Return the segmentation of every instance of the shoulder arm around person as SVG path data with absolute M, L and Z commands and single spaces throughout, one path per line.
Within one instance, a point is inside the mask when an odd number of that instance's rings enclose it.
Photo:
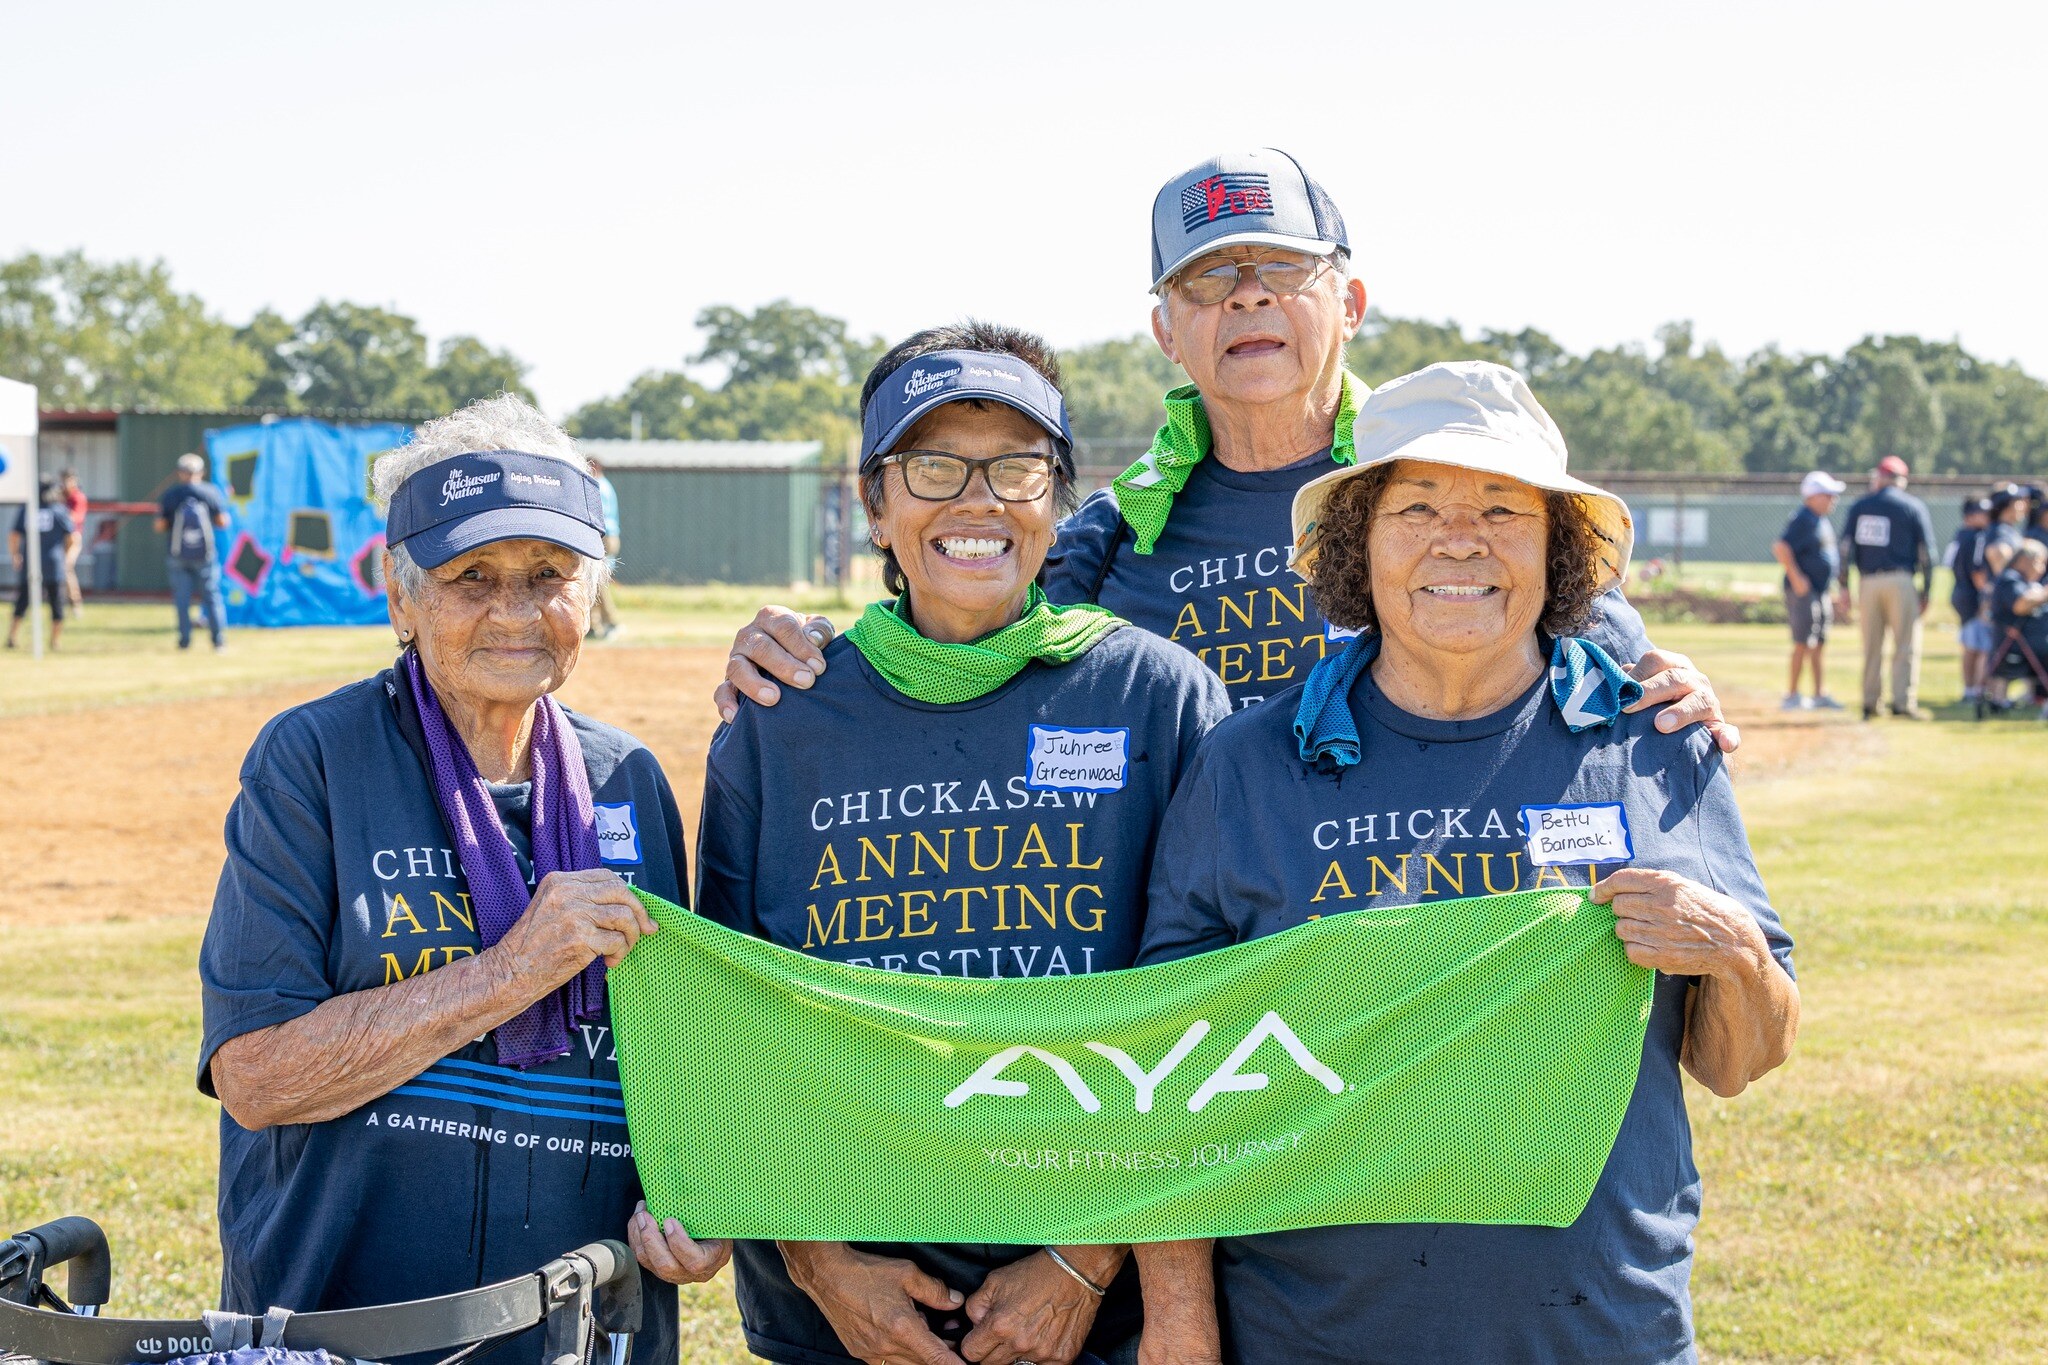
M 1088 496 L 1077 510 L 1058 524 L 1056 544 L 1046 558 L 1044 591 L 1055 605 L 1090 604 L 1097 600 L 1104 569 L 1124 525 L 1121 512 L 1111 489 L 1104 488 Z

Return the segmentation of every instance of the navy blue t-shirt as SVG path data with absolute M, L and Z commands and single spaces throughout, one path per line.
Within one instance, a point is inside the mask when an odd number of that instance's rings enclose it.
M 574 1027 L 569 1056 L 521 1070 L 498 1066 L 492 1037 L 468 1043 L 383 1097 L 331 1121 L 246 1130 L 221 1113 L 218 1207 L 224 1255 L 222 1301 L 233 1312 L 333 1310 L 441 1295 L 523 1274 L 595 1238 L 621 1239 L 641 1192 L 627 1137 L 608 1016 Z M 210 1059 L 226 1040 L 300 1017 L 334 996 L 386 986 L 480 952 L 470 894 L 416 749 L 417 720 L 388 671 L 281 714 L 263 729 L 245 761 L 225 832 L 228 853 L 199 957 L 205 1021 L 198 1084 L 211 1095 Z M 599 812 L 609 867 L 640 887 L 681 902 L 689 885 L 678 806 L 653 756 L 630 735 L 570 712 Z M 675 1290 L 643 1273 L 646 1314 L 635 1358 L 673 1362 L 677 1353 Z M 530 783 L 492 793 L 529 881 Z M 538 1328 L 511 1344 L 504 1359 L 532 1358 L 539 1349 Z
M 219 489 L 210 483 L 198 481 L 191 483 L 175 483 L 161 496 L 158 512 L 168 524 L 169 543 L 166 551 L 171 559 L 189 563 L 210 563 L 216 558 L 215 518 L 225 515 L 225 504 Z M 201 505 L 182 518 L 178 515 L 182 504 L 195 500 Z
M 1243 707 L 1300 682 L 1332 646 L 1348 639 L 1349 633 L 1327 624 L 1306 582 L 1293 572 L 1292 501 L 1300 486 L 1335 469 L 1327 449 L 1278 471 L 1235 472 L 1212 455 L 1194 466 L 1150 555 L 1137 554 L 1134 530 L 1124 521 L 1110 489 L 1099 490 L 1059 526 L 1058 542 L 1048 557 L 1045 592 L 1057 604 L 1095 603 L 1191 651 L 1222 679 L 1234 707 Z M 1586 635 L 1623 663 L 1632 662 L 1650 647 L 1641 618 L 1617 590 L 1601 597 Z
M 1788 521 L 1781 535 L 1801 573 L 1809 580 L 1811 593 L 1824 594 L 1832 584 L 1840 563 L 1833 523 L 1803 504 Z M 1792 586 L 1788 575 L 1783 581 L 1788 590 Z
M 37 509 L 38 548 L 42 562 L 41 577 L 45 583 L 62 582 L 65 575 L 65 541 L 76 531 L 67 510 L 60 506 L 45 505 Z M 21 553 L 27 555 L 27 509 L 25 505 L 17 511 L 13 531 L 23 537 Z
M 1351 695 L 1364 752 L 1361 766 L 1327 775 L 1299 759 L 1291 727 L 1298 689 L 1231 718 L 1211 733 L 1171 807 L 1155 861 L 1142 963 L 1165 961 L 1271 934 L 1325 914 L 1427 905 L 1436 900 L 1586 882 L 1586 868 L 1532 867 L 1519 823 L 1524 805 L 1621 803 L 1639 866 L 1667 869 L 1716 887 L 1749 908 L 1788 973 L 1792 945 L 1765 896 L 1721 757 L 1700 727 L 1662 735 L 1647 712 L 1574 736 L 1557 713 L 1546 676 L 1497 713 L 1468 721 L 1425 720 L 1395 708 L 1366 672 Z M 1700 1196 L 1678 1063 L 1689 980 L 1658 976 L 1636 1091 L 1588 1208 L 1571 1227 L 1393 1224 L 1330 1227 L 1219 1241 L 1217 1263 L 1228 1358 L 1246 1365 L 1302 1365 L 1309 1362 L 1663 1362 L 1690 1358 L 1693 1332 L 1687 1283 Z
M 893 689 L 844 637 L 825 647 L 829 668 L 800 704 L 765 708 L 745 701 L 711 741 L 700 833 L 698 911 L 727 926 L 829 960 L 913 973 L 984 977 L 1060 976 L 1126 968 L 1137 952 L 1156 832 L 1200 738 L 1229 711 L 1221 684 L 1185 652 L 1144 631 L 1117 629 L 1066 666 L 1033 665 L 979 700 L 941 706 L 917 701 Z M 838 1365 L 850 1359 L 821 1312 L 791 1281 L 773 1243 L 741 1241 L 735 1252 L 737 1292 L 751 1351 L 789 1365 Z M 908 1258 L 963 1293 L 973 1293 L 990 1271 L 1034 1252 L 1023 1245 L 861 1245 L 879 1254 Z M 1134 1262 L 1128 1262 L 1096 1320 L 1091 1349 L 1102 1351 L 1135 1332 L 1140 1318 Z
M 1981 546 L 1988 534 L 1988 528 L 1974 528 L 1963 526 L 1958 528 L 1945 557 L 1945 564 L 1953 573 L 1951 605 L 1962 620 L 1969 621 L 1977 615 L 1981 604 L 1981 597 L 1971 576 L 1973 568 L 1978 565 Z
M 1852 504 L 1844 521 L 1845 533 L 1851 545 L 1852 562 L 1859 573 L 1912 572 L 1932 563 L 1934 538 L 1930 516 L 1924 503 L 1892 485 L 1868 493 Z

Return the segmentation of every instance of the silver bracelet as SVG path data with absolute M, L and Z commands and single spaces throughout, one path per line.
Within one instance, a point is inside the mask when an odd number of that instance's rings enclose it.
M 1098 1285 L 1077 1269 L 1052 1246 L 1042 1248 L 1056 1265 L 1098 1298 L 1106 1296 L 1106 1288 Z

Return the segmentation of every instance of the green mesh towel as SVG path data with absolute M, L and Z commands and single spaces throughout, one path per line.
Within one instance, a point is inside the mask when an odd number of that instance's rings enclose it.
M 1024 614 L 1016 623 L 967 644 L 938 643 L 919 634 L 904 613 L 903 601 L 871 603 L 846 636 L 889 684 L 909 697 L 932 704 L 953 704 L 976 699 L 1005 684 L 1033 660 L 1062 665 L 1079 657 L 1110 632 L 1129 623 L 1103 608 L 1091 605 L 1053 607 L 1035 583 L 1030 587 Z
M 1150 449 L 1112 482 L 1114 494 L 1123 517 L 1134 529 L 1137 554 L 1150 554 L 1167 521 L 1174 497 L 1183 489 L 1192 470 L 1211 450 L 1211 432 L 1198 390 L 1191 384 L 1174 388 L 1162 399 L 1169 418 L 1156 434 Z M 1353 425 L 1359 403 L 1371 392 L 1370 386 L 1347 371 L 1342 374 L 1331 452 L 1333 464 L 1354 464 Z
M 1570 888 L 1333 915 L 1266 938 L 1162 965 L 1086 976 L 1002 980 L 930 977 L 826 962 L 728 930 L 641 892 L 660 928 L 608 975 L 631 1145 L 651 1211 L 705 1237 L 1056 1244 L 1161 1240 L 1367 1222 L 1573 1223 L 1591 1196 L 1634 1088 L 1650 1006 L 1652 973 L 1627 962 L 1609 910 Z

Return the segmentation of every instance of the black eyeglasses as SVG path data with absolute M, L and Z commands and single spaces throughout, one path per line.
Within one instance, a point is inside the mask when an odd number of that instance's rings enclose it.
M 1172 281 L 1172 286 L 1188 303 L 1204 306 L 1221 303 L 1237 289 L 1244 271 L 1251 270 L 1265 289 L 1276 295 L 1293 295 L 1305 291 L 1330 262 L 1328 257 L 1306 257 L 1290 254 L 1243 261 L 1217 260 L 1205 269 L 1184 271 Z
M 887 457 L 900 468 L 909 493 L 923 500 L 948 501 L 963 494 L 975 470 L 980 470 L 991 492 L 1001 501 L 1017 503 L 1032 502 L 1044 495 L 1052 484 L 1053 457 L 1032 453 L 1014 453 L 974 460 L 945 452 L 912 450 Z

